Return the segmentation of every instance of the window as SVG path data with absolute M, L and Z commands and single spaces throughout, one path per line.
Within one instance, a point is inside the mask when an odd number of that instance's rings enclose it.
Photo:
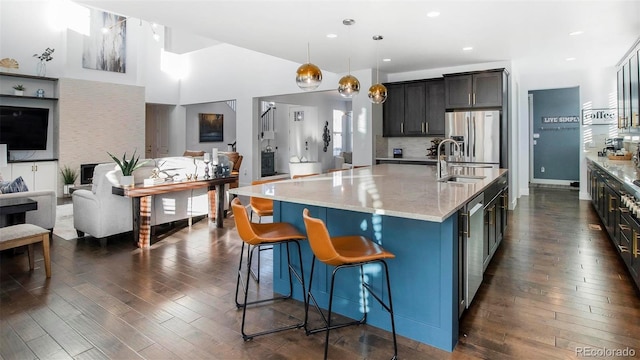
M 338 156 L 344 151 L 351 151 L 351 135 L 351 112 L 346 112 L 339 110 L 333 110 L 333 128 L 332 132 L 333 154 L 334 156 Z

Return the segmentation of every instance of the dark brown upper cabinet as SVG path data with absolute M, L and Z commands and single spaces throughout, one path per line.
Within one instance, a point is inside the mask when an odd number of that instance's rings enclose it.
M 405 136 L 440 136 L 444 134 L 444 117 L 445 113 L 444 102 L 444 79 L 429 79 L 416 81 L 392 83 L 385 84 L 388 92 L 388 97 L 383 109 L 383 133 L 384 137 Z
M 503 92 L 503 69 L 472 73 L 456 74 L 448 74 L 444 76 L 445 96 L 445 106 L 447 110 L 478 108 L 493 108 L 502 106 Z

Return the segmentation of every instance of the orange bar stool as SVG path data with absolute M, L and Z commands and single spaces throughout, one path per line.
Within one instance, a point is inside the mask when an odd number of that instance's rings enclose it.
M 397 359 L 397 345 L 388 267 L 384 259 L 396 258 L 394 254 L 385 250 L 378 244 L 362 236 L 348 236 L 330 237 L 327 228 L 322 220 L 310 217 L 308 209 L 304 209 L 303 216 L 309 243 L 314 256 L 313 257 L 305 306 L 305 330 L 308 335 L 326 330 L 324 359 L 326 360 L 328 351 L 330 330 L 352 325 L 365 324 L 367 316 L 366 309 L 362 320 L 332 325 L 331 319 L 335 276 L 339 270 L 352 267 L 359 267 L 360 269 L 363 298 L 365 297 L 365 289 L 379 302 L 384 309 L 390 313 L 394 350 L 393 359 Z M 335 267 L 332 273 L 329 298 L 328 315 L 324 315 L 311 291 L 316 259 L 327 265 Z M 384 267 L 388 296 L 388 305 L 374 292 L 369 284 L 365 282 L 363 264 L 380 263 Z M 311 301 L 321 316 L 326 326 L 316 329 L 307 330 L 307 325 L 309 304 Z
M 245 333 L 245 324 L 247 307 L 251 305 L 292 298 L 293 290 L 293 276 L 300 283 L 304 300 L 306 304 L 305 287 L 303 272 L 302 258 L 299 240 L 304 240 L 305 236 L 297 231 L 294 226 L 288 223 L 271 223 L 259 224 L 250 222 L 246 209 L 241 203 L 239 198 L 235 198 L 231 204 L 238 233 L 243 241 L 238 269 L 235 299 L 237 308 L 243 308 L 241 331 L 244 341 L 250 340 L 257 336 L 264 335 L 286 330 L 304 327 L 304 322 L 276 328 L 251 334 Z M 262 246 L 286 245 L 289 281 L 289 294 L 248 302 L 248 296 L 251 272 L 251 267 L 254 251 L 258 248 L 258 254 Z M 297 248 L 300 273 L 292 265 L 290 255 L 290 244 L 295 244 Z M 248 245 L 248 254 L 246 279 L 245 283 L 242 273 L 242 269 L 245 245 Z M 241 282 L 243 289 L 243 301 L 239 303 L 238 296 Z
M 253 213 L 257 214 L 261 223 L 262 216 L 273 216 L 273 200 L 265 198 L 254 197 L 250 197 L 250 201 L 251 213 L 250 219 L 253 220 Z M 278 180 L 256 180 L 252 181 L 251 185 L 258 185 L 270 182 L 276 181 Z
M 257 214 L 259 218 L 259 222 L 260 224 L 263 216 L 273 216 L 273 200 L 271 199 L 255 197 L 250 197 L 250 203 L 251 212 L 249 217 L 250 221 L 253 221 L 253 213 Z M 254 279 L 259 283 L 261 261 L 260 252 L 270 250 L 272 250 L 272 247 L 264 247 L 259 250 L 258 256 L 257 267 L 256 273 L 251 270 L 251 274 Z M 275 180 L 256 180 L 252 181 L 251 185 L 258 185 L 271 182 L 278 181 L 279 179 Z

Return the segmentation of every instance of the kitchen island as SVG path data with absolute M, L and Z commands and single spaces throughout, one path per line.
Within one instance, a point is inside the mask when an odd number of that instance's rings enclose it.
M 485 177 L 471 182 L 440 182 L 436 180 L 436 167 L 392 164 L 384 164 L 303 178 L 232 189 L 233 194 L 274 199 L 274 221 L 287 221 L 305 234 L 302 212 L 304 208 L 309 208 L 312 216 L 322 218 L 332 236 L 355 234 L 367 236 L 395 254 L 396 258 L 388 261 L 393 297 L 397 334 L 452 352 L 458 340 L 458 210 L 500 178 L 507 170 L 486 168 L 451 168 L 468 175 Z M 365 304 L 369 312 L 367 324 L 390 330 L 388 314 L 378 304 L 362 297 L 358 284 L 360 274 L 354 268 L 348 279 L 341 278 L 336 285 L 334 311 L 352 318 L 360 318 Z M 332 269 L 317 263 L 313 290 L 321 307 L 328 306 L 328 282 Z M 288 278 L 283 254 L 276 250 L 274 257 L 274 291 L 288 293 Z M 367 266 L 365 270 L 369 283 L 384 294 L 381 269 L 376 266 Z M 308 244 L 303 242 L 304 273 L 308 280 L 312 253 Z M 302 301 L 302 293 L 298 290 L 293 296 Z

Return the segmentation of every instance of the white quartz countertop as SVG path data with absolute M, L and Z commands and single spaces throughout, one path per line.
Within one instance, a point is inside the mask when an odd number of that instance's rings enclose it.
M 452 172 L 457 171 L 469 175 L 486 176 L 475 183 L 455 183 L 437 182 L 436 177 L 436 166 L 421 166 L 398 164 L 382 164 L 373 166 L 347 170 L 307 177 L 231 189 L 230 193 L 246 196 L 268 198 L 281 201 L 371 213 L 436 222 L 442 222 L 463 206 L 477 194 L 481 192 L 508 170 L 502 169 L 452 167 Z
M 631 160 L 611 160 L 606 157 L 599 157 L 593 154 L 587 154 L 586 158 L 591 161 L 610 174 L 626 186 L 628 190 L 636 192 L 636 196 L 640 196 L 640 187 L 633 184 L 634 180 L 640 179 L 640 171 Z

